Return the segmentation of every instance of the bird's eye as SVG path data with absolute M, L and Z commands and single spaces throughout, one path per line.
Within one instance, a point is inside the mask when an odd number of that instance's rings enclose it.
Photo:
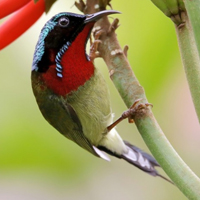
M 65 17 L 61 18 L 60 18 L 58 23 L 60 23 L 58 24 L 62 27 L 67 27 L 69 23 L 69 19 Z

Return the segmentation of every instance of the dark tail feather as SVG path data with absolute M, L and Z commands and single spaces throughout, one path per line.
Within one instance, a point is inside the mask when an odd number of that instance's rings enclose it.
M 124 141 L 124 142 L 129 149 L 128 153 L 121 156 L 121 158 L 125 160 L 131 164 L 135 165 L 135 166 L 153 176 L 158 176 L 171 183 L 174 184 L 172 181 L 163 176 L 159 174 L 155 168 L 156 166 L 160 167 L 160 166 L 156 160 L 150 155 L 143 151 L 137 147 L 133 145 L 132 145 L 126 141 Z
M 158 176 L 171 183 L 174 184 L 172 181 L 159 174 L 155 168 L 156 166 L 160 167 L 160 166 L 156 160 L 150 155 L 143 151 L 137 147 L 125 141 L 124 142 L 129 150 L 126 154 L 118 155 L 112 152 L 104 147 L 100 146 L 98 148 L 116 157 L 121 158 L 133 165 L 137 167 L 143 171 L 153 176 Z
M 129 150 L 126 154 L 121 155 L 121 158 L 134 165 L 140 169 L 148 173 L 153 176 L 157 176 L 158 172 L 157 171 L 154 167 L 159 165 L 155 159 L 150 155 L 142 151 L 142 150 L 135 146 L 125 141 L 124 142 Z

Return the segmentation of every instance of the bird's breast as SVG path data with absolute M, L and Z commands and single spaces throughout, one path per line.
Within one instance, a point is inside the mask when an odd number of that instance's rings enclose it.
M 93 63 L 89 62 L 85 63 L 70 62 L 70 58 L 67 63 L 63 63 L 63 68 L 60 76 L 58 76 L 57 66 L 55 64 L 50 66 L 47 72 L 42 74 L 42 77 L 47 87 L 52 90 L 55 94 L 59 95 L 64 96 L 72 92 L 72 91 L 76 91 L 79 87 L 85 84 L 94 74 L 94 70 Z
M 74 92 L 70 95 L 67 98 L 67 102 L 72 106 L 79 118 L 81 122 L 83 129 L 84 134 L 87 138 L 93 145 L 97 145 L 99 141 L 100 141 L 107 131 L 107 126 L 111 124 L 112 122 L 112 115 L 110 103 L 110 96 L 108 88 L 106 83 L 102 75 L 98 70 L 99 69 L 95 69 L 94 76 L 82 86 L 75 92 Z

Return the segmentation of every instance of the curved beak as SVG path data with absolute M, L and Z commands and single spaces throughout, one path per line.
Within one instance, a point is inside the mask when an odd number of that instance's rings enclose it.
M 86 15 L 86 19 L 84 20 L 84 24 L 90 23 L 91 22 L 95 22 L 97 21 L 104 16 L 106 16 L 112 14 L 121 14 L 121 12 L 113 10 L 105 10 L 92 14 L 88 14 Z

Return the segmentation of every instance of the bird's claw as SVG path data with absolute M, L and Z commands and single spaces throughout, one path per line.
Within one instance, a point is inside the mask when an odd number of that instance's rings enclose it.
M 144 109 L 150 106 L 153 107 L 153 105 L 149 103 L 138 103 L 143 99 L 139 99 L 137 100 L 136 100 L 130 108 L 122 114 L 121 118 L 125 119 L 128 118 L 128 122 L 130 123 L 134 123 L 134 116 L 143 109 Z

